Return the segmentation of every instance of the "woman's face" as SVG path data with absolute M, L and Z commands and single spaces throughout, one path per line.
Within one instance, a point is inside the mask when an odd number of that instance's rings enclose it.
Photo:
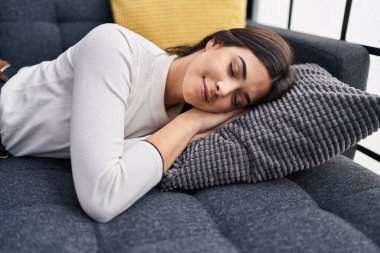
M 211 112 L 227 112 L 235 109 L 242 108 L 255 103 L 270 92 L 272 86 L 270 80 L 269 73 L 265 67 L 249 49 L 238 47 L 223 47 L 219 44 L 214 43 L 214 40 L 210 40 L 207 44 L 204 50 L 198 53 L 189 64 L 186 70 L 182 85 L 183 96 L 186 102 L 199 109 Z

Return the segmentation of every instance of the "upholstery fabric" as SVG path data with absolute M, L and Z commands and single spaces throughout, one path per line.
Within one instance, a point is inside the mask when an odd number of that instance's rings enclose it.
M 198 189 L 213 186 L 241 182 L 249 183 L 280 178 L 297 171 L 311 168 L 324 162 L 343 152 L 355 144 L 378 130 L 380 126 L 380 96 L 356 89 L 338 80 L 317 64 L 300 64 L 293 66 L 296 71 L 296 79 L 293 87 L 279 99 L 271 102 L 258 105 L 211 135 L 197 140 L 189 144 L 167 172 L 163 176 L 160 185 L 162 190 L 183 189 Z
M 318 166 L 293 173 L 283 178 L 249 184 L 240 183 L 212 187 L 199 190 L 175 190 L 161 193 L 156 186 L 124 213 L 107 224 L 98 223 L 88 217 L 81 208 L 74 190 L 70 160 L 29 157 L 14 157 L 0 161 L 0 252 L 148 252 L 229 252 L 306 252 L 310 253 L 331 252 L 362 252 L 371 253 L 380 252 L 380 176 L 342 155 L 339 155 Z M 112 22 L 108 0 L 1 0 L 0 17 L 0 57 L 20 66 L 24 66 L 51 59 L 80 38 L 98 24 Z M 309 35 L 301 37 L 296 36 L 290 31 L 282 31 L 297 47 L 296 57 L 302 56 L 301 60 L 320 61 L 330 73 L 338 73 L 338 78 L 350 79 L 346 83 L 360 84 L 355 81 L 367 75 L 368 55 L 360 47 L 341 41 L 333 41 Z M 345 66 L 358 60 L 357 50 L 361 54 L 359 64 L 354 64 L 355 72 Z
M 379 253 L 380 213 L 380 176 L 342 156 L 338 156 L 310 170 L 300 171 L 280 179 L 252 184 L 233 184 L 213 187 L 195 191 L 180 191 L 160 192 L 156 186 L 122 214 L 107 224 L 95 222 L 83 212 L 76 196 L 72 176 L 70 160 L 30 157 L 15 157 L 0 161 L 0 252 L 151 252 L 316 252 L 355 252 Z
M 219 30 L 235 28 L 242 28 L 246 26 L 246 14 L 247 0 L 232 1 L 230 0 L 210 0 L 206 1 L 202 0 L 183 1 L 161 0 L 141 0 L 137 1 L 111 0 L 111 5 L 115 22 L 139 34 L 148 39 L 163 49 L 171 46 L 175 46 L 181 44 L 190 44 L 198 42 L 206 36 Z
M 0 58 L 5 59 L 14 65 L 20 67 L 33 65 L 45 60 L 50 60 L 55 59 L 58 55 L 81 39 L 93 28 L 103 23 L 113 22 L 110 7 L 108 0 L 6 0 L 2 0 L 0 6 Z

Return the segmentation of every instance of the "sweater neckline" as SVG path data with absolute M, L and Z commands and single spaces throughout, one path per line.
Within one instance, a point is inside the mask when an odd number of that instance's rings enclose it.
M 151 104 L 151 109 L 154 113 L 154 119 L 156 124 L 160 125 L 168 123 L 181 113 L 185 105 L 186 104 L 180 104 L 171 108 L 168 110 L 165 109 L 164 98 L 166 81 L 169 70 L 171 64 L 179 55 L 168 55 L 166 52 L 158 57 L 158 61 L 156 66 L 160 69 L 161 73 L 162 73 L 161 78 L 159 85 L 154 86 L 151 92 L 151 101 L 157 101 Z

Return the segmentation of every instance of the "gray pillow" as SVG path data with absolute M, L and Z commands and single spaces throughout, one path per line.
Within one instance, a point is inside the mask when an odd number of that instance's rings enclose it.
M 380 115 L 380 96 L 356 89 L 338 80 L 317 64 L 307 63 L 292 66 L 296 69 L 296 78 L 294 86 L 286 93 L 278 99 L 274 101 L 258 105 L 223 127 L 211 135 L 197 140 L 189 144 L 176 160 L 169 170 L 164 174 L 158 186 L 160 191 L 167 191 L 175 189 L 191 190 L 220 185 L 241 182 L 251 183 L 280 178 L 294 172 L 314 167 L 340 154 L 379 129 Z

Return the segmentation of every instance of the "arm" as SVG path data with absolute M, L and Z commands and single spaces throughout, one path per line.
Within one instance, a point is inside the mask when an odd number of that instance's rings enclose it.
M 239 109 L 231 111 L 227 113 L 211 113 L 195 108 L 193 108 L 179 115 L 171 122 L 161 129 L 146 139 L 157 148 L 162 156 L 164 164 L 163 174 L 167 171 L 189 143 L 199 138 L 209 135 L 229 122 L 238 117 L 248 109 Z
M 153 144 L 158 150 L 162 156 L 163 162 L 163 174 L 167 171 L 177 158 L 191 141 L 193 137 L 197 134 L 198 130 L 195 124 L 190 124 L 184 120 L 181 116 L 177 116 L 175 119 L 170 122 L 164 127 L 146 139 L 147 141 Z
M 151 135 L 148 135 L 146 136 L 134 138 L 125 139 L 124 142 L 124 151 L 125 151 L 131 148 L 132 147 L 138 142 L 142 140 L 148 139 L 147 138 Z
M 91 31 L 80 41 L 72 47 L 72 61 L 74 69 L 74 80 L 72 102 L 72 112 L 70 126 L 70 151 L 73 177 L 75 189 L 82 208 L 88 215 L 99 222 L 107 222 L 123 212 L 157 184 L 162 177 L 162 158 L 153 145 L 140 140 L 124 151 L 124 117 L 129 95 L 129 85 L 134 75 L 134 68 L 132 52 L 134 46 L 133 42 L 127 42 L 125 37 L 116 29 L 115 25 L 104 24 L 97 27 Z

